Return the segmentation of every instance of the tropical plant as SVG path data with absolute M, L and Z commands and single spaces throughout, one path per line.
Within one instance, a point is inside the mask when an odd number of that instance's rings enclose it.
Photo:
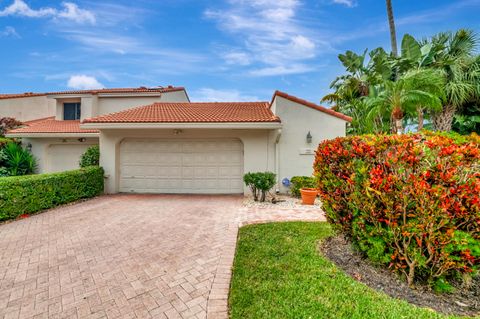
M 36 161 L 34 157 L 29 151 L 25 149 L 20 145 L 14 142 L 8 142 L 0 151 L 0 167 L 4 167 L 0 172 L 4 176 L 16 176 L 33 174 L 35 171 L 37 166 Z
M 480 270 L 480 165 L 480 139 L 478 135 L 462 136 L 454 134 L 422 132 L 417 134 L 352 136 L 322 142 L 318 148 L 314 166 L 323 207 L 328 220 L 352 240 L 356 247 L 370 259 L 404 275 L 411 286 L 417 281 L 433 284 L 433 281 L 459 279 L 463 273 L 464 279 Z
M 396 81 L 387 81 L 375 89 L 379 92 L 366 101 L 371 107 L 368 117 L 374 121 L 378 114 L 390 113 L 392 132 L 397 133 L 404 133 L 404 127 L 403 122 L 405 117 L 414 115 L 420 106 L 434 110 L 440 110 L 442 105 L 443 85 L 443 78 L 441 73 L 429 69 L 425 70 L 419 70 L 411 71 L 402 76 Z
M 480 99 L 480 56 L 475 52 L 478 42 L 476 35 L 470 30 L 461 29 L 455 33 L 449 32 L 440 34 L 419 41 L 407 33 L 402 39 L 400 56 L 389 55 L 381 47 L 369 52 L 367 62 L 367 50 L 361 55 L 348 51 L 344 54 L 339 55 L 339 59 L 347 71 L 345 75 L 337 77 L 330 86 L 335 91 L 325 96 L 322 101 L 334 104 L 333 109 L 351 116 L 353 120 L 348 130 L 348 134 L 378 133 L 392 131 L 397 131 L 395 121 L 404 117 L 401 112 L 392 113 L 392 109 L 399 111 L 398 107 L 391 105 L 380 108 L 376 104 L 376 98 L 384 96 L 383 90 L 392 90 L 395 82 L 402 81 L 413 73 L 422 71 L 435 73 L 444 77 L 441 93 L 437 97 L 442 99 L 442 108 L 433 107 L 419 103 L 405 115 L 411 124 L 417 123 L 417 131 L 423 130 L 424 122 L 433 129 L 447 131 L 451 129 L 454 118 L 457 126 L 465 123 L 464 128 L 475 125 L 477 118 L 471 117 L 469 113 L 458 116 L 457 113 L 465 109 L 470 101 Z M 437 87 L 432 92 L 431 87 L 437 85 L 426 82 L 416 88 L 416 90 L 436 95 Z M 367 119 L 366 114 L 371 114 Z
M 464 105 L 462 109 L 455 115 L 452 128 L 454 131 L 464 135 L 467 135 L 473 132 L 480 134 L 480 101 L 478 102 L 472 102 Z
M 472 30 L 461 29 L 454 33 L 442 33 L 432 38 L 432 43 L 436 48 L 441 49 L 434 55 L 430 66 L 443 70 L 446 79 L 444 88 L 446 97 L 445 102 L 441 111 L 432 114 L 433 125 L 436 130 L 443 131 L 447 131 L 451 130 L 454 117 L 458 109 L 473 98 L 480 96 L 480 56 L 474 56 L 479 43 L 477 36 Z
M 94 146 L 89 147 L 81 157 L 80 160 L 79 164 L 80 168 L 82 168 L 90 166 L 99 166 L 100 154 L 99 146 L 98 145 L 94 145 Z

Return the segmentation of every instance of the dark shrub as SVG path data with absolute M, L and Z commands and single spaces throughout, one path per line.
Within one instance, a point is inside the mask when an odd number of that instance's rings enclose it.
M 260 202 L 264 202 L 266 198 L 266 194 L 272 189 L 276 182 L 276 174 L 269 172 L 260 172 L 250 173 L 250 172 L 244 175 L 244 182 L 251 190 L 255 201 L 258 201 L 260 195 Z
M 22 214 L 32 213 L 84 198 L 94 197 L 102 193 L 104 185 L 103 173 L 103 169 L 99 167 L 88 167 L 88 168 L 58 173 L 11 177 L 4 177 L 0 178 L 0 221 L 15 218 Z
M 36 161 L 33 155 L 28 150 L 24 149 L 21 145 L 14 142 L 9 142 L 0 149 L 0 176 L 18 176 L 32 174 L 35 172 L 37 166 Z
M 93 146 L 89 147 L 81 157 L 80 160 L 79 164 L 81 168 L 87 167 L 90 166 L 99 166 L 100 153 L 98 144 Z
M 315 170 L 323 206 L 329 220 L 351 238 L 355 245 L 372 260 L 405 274 L 410 286 L 416 281 L 432 282 L 451 278 L 460 274 L 469 274 L 478 270 L 480 259 L 480 142 L 479 136 L 464 137 L 453 135 L 425 133 L 421 134 L 386 136 L 357 136 L 325 141 L 319 145 L 316 155 Z
M 291 181 L 291 186 L 290 190 L 292 195 L 296 197 L 300 197 L 301 193 L 300 194 L 300 189 L 305 188 L 315 188 L 317 187 L 317 183 L 314 177 L 304 176 L 295 176 L 291 178 L 290 183 Z

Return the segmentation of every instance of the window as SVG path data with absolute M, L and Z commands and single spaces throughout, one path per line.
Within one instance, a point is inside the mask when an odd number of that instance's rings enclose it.
M 80 103 L 65 103 L 63 104 L 64 112 L 64 120 L 79 120 L 81 115 L 81 107 Z

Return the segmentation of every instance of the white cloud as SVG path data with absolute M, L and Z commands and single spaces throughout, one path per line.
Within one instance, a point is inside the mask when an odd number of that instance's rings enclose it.
M 249 75 L 254 76 L 273 76 L 293 74 L 298 74 L 310 72 L 316 69 L 311 66 L 300 64 L 296 65 L 267 67 L 249 71 Z
M 3 30 L 0 30 L 0 37 L 13 37 L 20 38 L 20 36 L 17 32 L 15 28 L 10 26 L 6 26 Z
M 15 0 L 11 5 L 6 7 L 4 10 L 0 11 L 0 16 L 4 16 L 15 15 L 27 17 L 39 17 L 52 16 L 56 14 L 56 10 L 52 8 L 41 8 L 37 10 L 32 9 L 22 0 Z
M 96 21 L 93 13 L 87 10 L 79 8 L 75 3 L 67 2 L 62 2 L 63 9 L 59 10 L 55 8 L 45 7 L 37 9 L 32 9 L 24 0 L 14 0 L 14 2 L 0 11 L 0 16 L 17 16 L 35 18 L 49 17 L 56 19 L 64 19 L 74 21 L 78 23 L 84 23 L 95 24 Z
M 99 82 L 95 77 L 84 75 L 74 75 L 70 77 L 68 81 L 67 86 L 74 89 L 97 89 L 104 88 L 104 85 Z
M 237 51 L 229 51 L 231 52 L 223 53 L 222 56 L 223 60 L 224 59 L 227 64 L 232 65 L 238 65 L 245 66 L 251 64 L 251 58 L 249 54 L 245 52 Z
M 227 9 L 221 10 L 208 9 L 204 13 L 205 17 L 216 21 L 221 30 L 233 34 L 238 37 L 237 41 L 244 44 L 240 51 L 237 47 L 233 52 L 221 55 L 224 59 L 227 65 L 237 64 L 246 65 L 257 63 L 263 64 L 266 69 L 275 69 L 279 75 L 283 69 L 287 72 L 289 65 L 303 63 L 308 59 L 314 58 L 317 53 L 317 44 L 311 31 L 303 27 L 301 22 L 296 15 L 301 6 L 300 0 L 228 0 L 229 5 Z M 302 70 L 306 71 L 308 67 L 304 64 Z M 263 74 L 261 71 L 258 75 Z
M 219 90 L 208 88 L 202 88 L 195 91 L 191 94 L 192 98 L 192 102 L 231 102 L 254 101 L 259 101 L 258 97 L 250 95 L 246 95 L 237 90 Z
M 344 5 L 350 8 L 352 8 L 356 6 L 357 6 L 357 2 L 353 0 L 333 0 L 333 3 Z
M 64 10 L 58 12 L 57 17 L 69 20 L 72 20 L 78 23 L 86 23 L 95 24 L 96 20 L 94 14 L 91 12 L 87 10 L 79 8 L 75 3 L 65 2 L 61 4 L 64 6 Z

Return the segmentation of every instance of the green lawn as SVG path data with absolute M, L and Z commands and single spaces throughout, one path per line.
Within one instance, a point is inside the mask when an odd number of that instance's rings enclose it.
M 430 310 L 419 308 L 377 292 L 358 282 L 346 275 L 329 261 L 319 255 L 316 248 L 318 241 L 331 235 L 331 229 L 327 223 L 296 223 L 275 223 L 246 226 L 240 230 L 229 301 L 231 317 L 235 319 L 258 318 L 336 318 L 365 318 L 369 319 L 380 318 L 460 318 L 440 315 Z

